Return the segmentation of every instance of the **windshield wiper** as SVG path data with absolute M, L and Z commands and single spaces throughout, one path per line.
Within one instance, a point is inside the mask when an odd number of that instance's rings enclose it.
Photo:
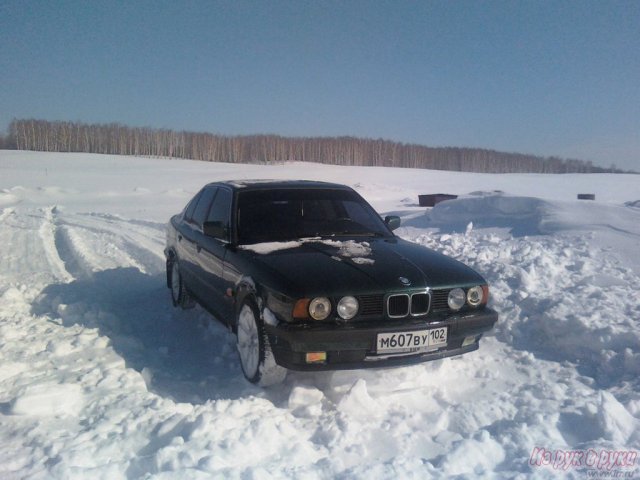
M 362 232 L 344 231 L 339 232 L 333 232 L 327 236 L 343 236 L 366 237 L 371 237 L 380 238 L 386 236 L 379 232 Z

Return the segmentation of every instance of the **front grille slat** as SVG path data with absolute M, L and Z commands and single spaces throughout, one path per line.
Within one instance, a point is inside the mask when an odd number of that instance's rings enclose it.
M 416 316 L 420 315 L 424 315 L 428 313 L 430 305 L 430 295 L 427 293 L 418 293 L 411 296 L 411 315 Z
M 410 306 L 410 302 L 409 295 L 405 294 L 400 294 L 398 295 L 392 295 L 388 297 L 387 302 L 387 312 L 389 316 L 393 318 L 404 317 L 409 314 Z
M 359 315 L 365 316 L 372 315 L 376 315 L 381 316 L 383 313 L 384 295 L 380 294 L 378 295 L 365 295 L 358 297 L 359 302 L 360 306 L 359 311 Z
M 440 290 L 433 290 L 431 296 L 431 311 L 434 312 L 449 311 L 448 300 L 448 296 L 451 289 L 442 289 Z
M 431 313 L 437 313 L 450 311 L 448 304 L 448 296 L 451 289 L 439 289 L 426 292 L 419 292 L 411 294 L 393 294 L 388 296 L 385 302 L 385 294 L 380 294 L 362 295 L 358 297 L 360 306 L 358 316 L 382 316 L 385 312 L 385 303 L 386 303 L 386 314 L 392 318 L 400 318 L 410 316 L 422 316 Z

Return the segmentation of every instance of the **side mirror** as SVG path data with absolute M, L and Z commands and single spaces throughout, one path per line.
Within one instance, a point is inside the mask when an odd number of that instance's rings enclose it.
M 204 222 L 203 227 L 203 232 L 205 236 L 207 236 L 226 241 L 228 240 L 227 229 L 221 222 Z
M 398 228 L 401 224 L 401 220 L 399 216 L 391 215 L 393 216 L 386 216 L 384 220 L 385 223 L 389 229 L 393 231 L 394 230 Z

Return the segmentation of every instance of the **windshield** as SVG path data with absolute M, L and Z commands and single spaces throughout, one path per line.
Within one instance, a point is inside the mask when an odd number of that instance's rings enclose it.
M 250 244 L 264 242 L 289 240 L 301 238 L 332 236 L 389 236 L 390 233 L 376 212 L 360 197 L 354 192 L 346 190 L 318 189 L 284 189 L 280 190 L 263 190 L 240 192 L 238 199 L 238 215 L 237 219 L 238 237 L 239 244 Z

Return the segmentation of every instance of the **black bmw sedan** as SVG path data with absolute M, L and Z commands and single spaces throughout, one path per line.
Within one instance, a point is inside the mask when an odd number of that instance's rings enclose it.
M 265 386 L 283 381 L 287 370 L 330 370 L 403 365 L 462 354 L 477 349 L 482 334 L 491 329 L 497 320 L 497 313 L 488 307 L 489 288 L 483 277 L 462 263 L 431 250 L 396 237 L 392 231 L 400 225 L 400 218 L 392 215 L 382 219 L 360 195 L 349 187 L 324 182 L 255 180 L 218 182 L 206 185 L 168 225 L 166 250 L 167 282 L 175 306 L 190 308 L 197 302 L 236 333 L 239 356 L 244 374 L 249 381 Z

